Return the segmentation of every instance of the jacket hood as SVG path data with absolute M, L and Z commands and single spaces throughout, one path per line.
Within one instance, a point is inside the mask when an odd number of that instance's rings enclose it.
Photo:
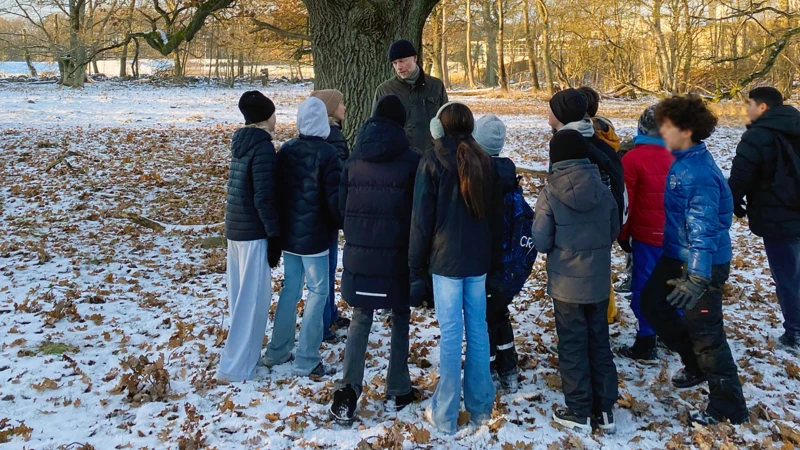
M 748 128 L 762 128 L 777 131 L 787 135 L 797 136 L 800 135 L 800 111 L 790 105 L 782 105 L 771 109 L 766 112 L 758 119 L 748 126 Z
M 497 174 L 502 192 L 505 193 L 512 191 L 517 186 L 516 173 L 516 168 L 513 162 L 509 158 L 499 157 L 493 157 L 492 159 L 497 171 Z
M 558 131 L 567 130 L 572 130 L 577 131 L 583 135 L 584 137 L 589 138 L 595 135 L 595 131 L 594 126 L 591 119 L 586 118 L 582 120 L 577 122 L 572 122 L 565 125 Z
M 330 133 L 330 127 L 326 107 L 323 101 L 315 97 L 310 97 L 299 105 L 297 116 L 297 127 L 300 134 L 305 136 L 316 137 L 327 139 Z
M 272 137 L 269 132 L 261 128 L 255 127 L 246 127 L 236 130 L 232 139 L 231 149 L 234 157 L 239 158 L 248 153 L 252 147 L 263 141 L 272 141 Z
M 586 159 L 580 160 L 569 160 L 557 163 L 553 167 L 554 171 L 549 177 L 549 191 L 560 201 L 569 208 L 579 212 L 586 212 L 592 210 L 600 203 L 602 196 L 602 189 L 607 189 L 602 183 L 597 167 Z
M 391 120 L 380 117 L 373 117 L 363 125 L 358 134 L 356 144 L 351 155 L 352 159 L 361 159 L 371 162 L 382 162 L 394 160 L 404 152 L 410 148 L 410 143 L 403 128 Z

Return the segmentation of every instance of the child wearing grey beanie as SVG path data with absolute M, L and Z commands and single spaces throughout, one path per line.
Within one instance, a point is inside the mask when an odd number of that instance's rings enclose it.
M 502 121 L 494 114 L 488 114 L 476 121 L 473 133 L 473 137 L 478 144 L 485 150 L 487 154 L 494 157 L 499 155 L 504 146 L 506 137 L 506 127 Z

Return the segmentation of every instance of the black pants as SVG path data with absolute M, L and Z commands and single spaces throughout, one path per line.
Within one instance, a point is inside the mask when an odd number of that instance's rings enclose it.
M 512 375 L 517 372 L 518 357 L 515 347 L 513 330 L 510 319 L 508 306 L 510 305 L 512 299 L 505 299 L 488 292 L 487 303 L 487 320 L 489 336 L 490 350 L 490 358 L 492 370 L 497 372 L 501 376 Z
M 593 413 L 598 415 L 604 412 L 610 412 L 618 399 L 618 381 L 616 368 L 610 345 L 607 315 L 609 300 L 594 304 L 571 304 L 554 299 L 554 306 L 558 339 L 559 365 L 566 405 L 577 415 L 588 417 Z
M 738 370 L 727 342 L 723 324 L 722 301 L 724 286 L 730 274 L 730 264 L 712 266 L 712 279 L 710 287 L 692 310 L 684 311 L 683 316 L 665 300 L 674 287 L 667 284 L 667 280 L 681 278 L 684 262 L 662 256 L 651 275 L 642 292 L 642 310 L 646 318 L 667 347 L 679 354 L 687 371 L 695 375 L 705 374 L 708 378 L 709 390 L 709 404 L 706 411 L 719 421 L 727 419 L 734 423 L 740 423 L 749 417 L 738 375 Z

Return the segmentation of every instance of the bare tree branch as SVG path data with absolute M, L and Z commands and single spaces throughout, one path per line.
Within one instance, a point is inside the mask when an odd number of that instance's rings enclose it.
M 266 30 L 277 34 L 283 37 L 304 41 L 311 41 L 311 37 L 307 35 L 299 33 L 292 32 L 278 28 L 268 23 L 251 18 L 252 23 L 257 26 L 248 32 L 251 33 L 255 33 Z

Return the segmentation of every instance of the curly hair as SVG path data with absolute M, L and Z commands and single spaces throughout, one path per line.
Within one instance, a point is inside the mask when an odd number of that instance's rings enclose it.
M 661 125 L 665 120 L 669 120 L 674 126 L 683 131 L 688 130 L 692 131 L 692 141 L 698 143 L 708 138 L 714 131 L 717 125 L 718 120 L 714 113 L 708 109 L 704 101 L 699 97 L 695 95 L 689 95 L 687 96 L 674 96 L 660 102 L 657 106 L 655 112 L 655 116 L 657 124 Z

